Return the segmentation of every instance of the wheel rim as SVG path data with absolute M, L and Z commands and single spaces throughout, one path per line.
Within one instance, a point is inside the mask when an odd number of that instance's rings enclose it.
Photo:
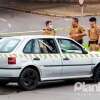
M 36 81 L 36 76 L 34 72 L 32 71 L 34 70 L 28 70 L 28 71 L 24 73 L 21 79 L 25 87 L 30 87 L 34 86 L 34 85 Z

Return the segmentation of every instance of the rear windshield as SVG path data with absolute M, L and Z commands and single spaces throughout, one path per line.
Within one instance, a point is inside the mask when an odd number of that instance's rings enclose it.
M 17 39 L 5 38 L 6 39 L 1 39 L 0 42 L 0 53 L 7 53 L 13 51 L 16 46 L 17 46 L 20 41 L 21 40 Z

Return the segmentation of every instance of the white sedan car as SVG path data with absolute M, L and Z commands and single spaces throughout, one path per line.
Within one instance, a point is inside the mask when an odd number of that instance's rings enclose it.
M 0 84 L 3 85 L 7 84 L 9 82 L 18 82 L 19 86 L 23 89 L 26 90 L 30 90 L 35 89 L 39 82 L 48 81 L 59 80 L 66 79 L 85 78 L 92 78 L 98 81 L 100 81 L 100 54 L 94 53 L 90 53 L 85 50 L 82 46 L 73 40 L 66 37 L 58 36 L 53 37 L 53 36 L 35 35 L 33 36 L 23 36 L 7 37 L 3 39 L 0 40 Z

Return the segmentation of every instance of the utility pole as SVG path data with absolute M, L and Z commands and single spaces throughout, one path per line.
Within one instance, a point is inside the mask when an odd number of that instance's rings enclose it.
M 84 16 L 84 0 L 79 0 L 79 4 L 81 8 L 81 16 Z

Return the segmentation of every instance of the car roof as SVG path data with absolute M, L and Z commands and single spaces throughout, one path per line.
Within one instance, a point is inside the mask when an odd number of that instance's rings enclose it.
M 43 35 L 24 35 L 22 36 L 18 36 L 6 37 L 8 38 L 12 38 L 24 40 L 25 39 L 31 39 L 44 38 L 58 38 L 71 39 L 69 38 L 66 36 L 67 37 L 63 36 L 55 36 Z

